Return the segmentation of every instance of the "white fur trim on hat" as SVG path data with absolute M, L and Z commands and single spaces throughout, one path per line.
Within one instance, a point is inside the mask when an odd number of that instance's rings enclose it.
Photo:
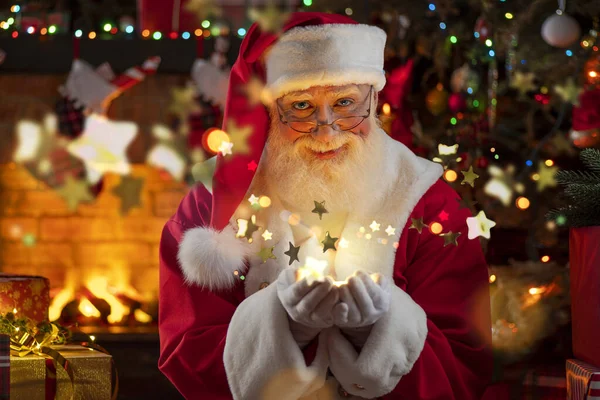
M 378 92 L 382 89 L 386 81 L 383 67 L 386 33 L 378 27 L 362 24 L 328 24 L 293 28 L 285 33 L 273 46 L 266 58 L 267 80 L 265 90 L 265 98 L 272 100 L 292 91 L 303 90 L 313 86 L 340 86 L 348 84 L 372 84 Z
M 210 290 L 217 290 L 228 289 L 234 286 L 236 280 L 235 271 L 246 272 L 245 258 L 249 255 L 250 248 L 245 240 L 237 238 L 231 226 L 227 226 L 221 233 L 209 227 L 199 227 L 190 229 L 185 232 L 179 245 L 178 254 L 178 260 L 186 282 L 204 287 Z

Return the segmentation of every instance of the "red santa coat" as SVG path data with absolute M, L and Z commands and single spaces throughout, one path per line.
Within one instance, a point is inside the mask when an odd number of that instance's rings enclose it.
M 391 238 L 398 241 L 396 246 L 384 246 L 374 240 L 365 241 L 354 253 L 338 248 L 341 265 L 372 265 L 382 259 L 381 267 L 374 269 L 395 281 L 390 312 L 375 325 L 364 347 L 358 352 L 335 327 L 323 331 L 307 349 L 301 351 L 289 333 L 285 311 L 278 302 L 274 285 L 263 285 L 274 281 L 281 269 L 268 263 L 256 266 L 248 256 L 249 270 L 238 275 L 210 275 L 222 267 L 204 265 L 202 273 L 194 275 L 190 268 L 212 259 L 215 265 L 222 262 L 214 243 L 201 238 L 211 216 L 211 195 L 203 186 L 196 187 L 184 198 L 177 212 L 164 227 L 160 248 L 160 328 L 161 350 L 159 368 L 187 399 L 213 400 L 275 398 L 280 399 L 313 399 L 352 398 L 473 400 L 481 398 L 492 371 L 491 336 L 487 267 L 478 240 L 468 240 L 466 218 L 471 216 L 468 210 L 459 208 L 458 195 L 440 178 L 441 168 L 412 154 L 404 145 L 390 140 L 385 158 L 389 168 L 381 176 L 391 176 L 392 186 L 387 186 L 375 210 L 347 223 L 345 229 L 355 231 L 376 215 L 380 222 L 395 221 L 391 226 L 401 226 Z M 460 232 L 457 243 L 445 245 L 444 238 L 424 230 L 410 229 L 412 219 L 421 219 L 427 224 L 440 221 L 444 232 Z M 244 273 L 247 278 L 244 282 L 237 277 Z M 329 369 L 334 377 L 325 378 Z

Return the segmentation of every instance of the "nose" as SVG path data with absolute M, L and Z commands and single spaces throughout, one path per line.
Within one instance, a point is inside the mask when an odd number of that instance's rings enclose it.
M 333 113 L 330 107 L 326 104 L 322 104 L 317 107 L 316 116 L 316 120 L 318 124 L 317 130 L 312 134 L 314 139 L 323 143 L 327 143 L 333 140 L 338 133 L 332 126 L 331 123 L 333 119 Z

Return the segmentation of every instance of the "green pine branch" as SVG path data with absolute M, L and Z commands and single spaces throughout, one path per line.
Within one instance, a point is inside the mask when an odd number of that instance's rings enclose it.
M 600 175 L 593 172 L 587 171 L 571 171 L 559 170 L 555 176 L 556 181 L 562 185 L 575 184 L 600 184 Z
M 600 226 L 600 151 L 593 149 L 585 149 L 580 153 L 580 157 L 584 164 L 591 171 L 559 171 L 556 176 L 557 181 L 565 187 L 565 194 L 569 199 L 569 204 L 559 209 L 552 210 L 546 215 L 547 219 L 556 221 L 557 224 L 564 225 L 571 227 Z
M 586 149 L 581 152 L 580 157 L 583 162 L 592 171 L 600 173 L 600 150 L 592 149 Z

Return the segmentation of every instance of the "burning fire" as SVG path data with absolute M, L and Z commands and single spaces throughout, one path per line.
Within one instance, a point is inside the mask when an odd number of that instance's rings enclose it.
M 51 303 L 49 310 L 49 317 L 51 321 L 58 320 L 61 316 L 63 309 L 71 302 L 75 300 L 79 301 L 77 309 L 84 316 L 90 318 L 102 318 L 102 313 L 93 303 L 94 299 L 104 300 L 110 307 L 110 313 L 106 319 L 110 324 L 118 324 L 131 314 L 135 320 L 141 323 L 148 323 L 152 321 L 152 317 L 138 307 L 145 299 L 131 285 L 124 283 L 118 286 L 112 285 L 107 277 L 101 276 L 93 276 L 87 280 L 84 286 L 76 292 L 73 284 L 68 285 L 55 295 Z

